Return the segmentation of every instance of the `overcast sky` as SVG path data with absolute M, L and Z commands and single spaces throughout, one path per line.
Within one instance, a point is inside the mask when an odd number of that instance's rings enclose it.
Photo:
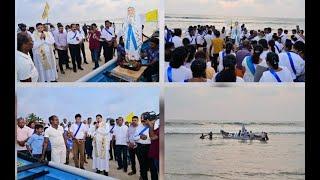
M 75 114 L 80 113 L 83 118 L 93 117 L 94 120 L 97 114 L 101 114 L 104 118 L 109 117 L 116 118 L 120 116 L 125 116 L 132 112 L 140 117 L 143 112 L 152 111 L 159 113 L 159 96 L 160 90 L 157 88 L 132 88 L 134 87 L 126 88 L 86 88 L 74 87 L 52 88 L 17 88 L 17 113 L 18 117 L 26 117 L 28 114 L 33 113 L 47 120 L 50 115 L 57 115 L 61 121 L 64 117 L 73 122 Z
M 205 120 L 228 121 L 241 121 L 252 122 L 261 121 L 265 122 L 272 121 L 305 121 L 305 92 L 304 87 L 292 87 L 288 86 L 284 87 L 276 86 L 242 86 L 240 87 L 215 87 L 167 88 L 165 92 L 165 119 L 169 121 L 173 119 L 176 120 Z
M 58 22 L 72 22 L 92 20 L 103 20 L 115 18 L 121 18 L 125 17 L 127 13 L 127 9 L 129 5 L 133 5 L 136 9 L 137 13 L 144 13 L 159 7 L 159 0 L 47 0 L 50 6 L 49 18 L 49 22 L 57 23 Z M 16 23 L 24 22 L 28 25 L 30 24 L 34 26 L 37 22 L 47 22 L 41 19 L 46 0 L 16 0 Z
M 165 13 L 168 14 L 196 15 L 213 15 L 236 16 L 241 16 L 264 17 L 277 17 L 290 18 L 288 17 L 297 18 L 305 18 L 305 0 L 165 0 Z

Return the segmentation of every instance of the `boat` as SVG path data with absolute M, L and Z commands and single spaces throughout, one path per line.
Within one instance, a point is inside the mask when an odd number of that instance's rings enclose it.
M 115 70 L 118 66 L 117 61 L 117 57 L 114 57 L 113 59 L 102 65 L 98 68 L 77 80 L 76 82 L 123 82 L 121 81 L 130 82 L 135 81 L 142 82 L 146 82 L 146 80 L 142 75 L 141 73 L 137 72 L 123 72 L 129 74 L 117 74 Z M 150 39 L 146 39 L 141 46 L 141 50 L 142 52 L 147 50 L 147 49 L 151 47 L 149 45 Z M 153 78 L 155 82 L 159 81 L 159 76 L 160 75 L 156 74 L 151 78 Z M 133 78 L 131 77 L 132 73 L 138 73 L 139 78 Z M 158 35 L 157 31 L 153 33 L 151 37 L 158 37 Z M 144 64 L 146 60 L 141 58 L 142 64 Z
M 269 140 L 268 136 L 266 132 L 263 132 L 259 134 L 255 133 L 254 132 L 252 136 L 248 135 L 242 136 L 238 134 L 240 133 L 230 133 L 223 130 L 220 130 L 220 132 L 223 138 L 228 139 L 246 140 L 252 140 L 267 141 Z
M 83 180 L 94 179 L 101 180 L 99 179 L 110 180 L 116 179 L 111 177 L 99 174 L 89 171 L 83 170 L 78 168 L 63 164 L 55 163 L 51 161 L 39 162 L 39 160 L 35 158 L 30 155 L 24 153 L 18 152 L 17 155 L 17 172 L 16 179 L 22 180 L 29 179 L 34 179 L 38 180 L 49 179 L 55 180 L 64 179 L 72 179 Z

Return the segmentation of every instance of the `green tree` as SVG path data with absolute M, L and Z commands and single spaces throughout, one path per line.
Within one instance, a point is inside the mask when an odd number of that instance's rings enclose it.
M 26 119 L 28 121 L 26 122 L 35 121 L 43 121 L 42 118 L 41 118 L 34 113 L 32 113 L 28 115 Z

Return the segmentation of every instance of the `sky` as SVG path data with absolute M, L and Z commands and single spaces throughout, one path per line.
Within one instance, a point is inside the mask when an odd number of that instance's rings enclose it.
M 219 15 L 230 16 L 259 17 L 265 17 L 300 18 L 305 18 L 305 0 L 165 0 L 165 14 L 190 15 Z
M 131 112 L 140 117 L 143 112 L 152 111 L 159 113 L 159 96 L 160 90 L 157 88 L 138 88 L 132 87 L 128 88 L 122 87 L 97 88 L 77 87 L 49 88 L 34 88 L 26 87 L 17 89 L 17 117 L 26 117 L 29 113 L 34 113 L 38 116 L 47 120 L 52 115 L 57 115 L 61 122 L 63 118 L 67 118 L 69 121 L 73 121 L 75 114 L 79 113 L 82 115 L 82 119 L 86 119 L 91 116 L 94 120 L 97 114 L 101 114 L 106 119 L 107 117 L 116 118 L 120 116 L 124 117 Z
M 135 7 L 138 14 L 147 12 L 151 10 L 159 8 L 159 0 L 14 0 L 16 1 L 16 24 L 23 22 L 29 26 L 30 24 L 34 26 L 36 23 L 41 22 L 43 23 L 47 21 L 41 19 L 41 18 L 46 1 L 50 4 L 49 21 L 55 24 L 58 22 L 64 23 L 84 21 L 91 20 L 103 20 L 115 18 L 124 18 L 126 15 L 128 6 L 132 5 Z
M 190 120 L 209 120 L 235 122 L 256 122 L 258 121 L 263 122 L 278 121 L 282 122 L 295 121 L 305 121 L 305 92 L 304 87 L 280 86 L 251 86 L 232 87 L 209 87 L 175 88 L 167 88 L 164 95 L 165 99 L 165 120 L 168 121 L 181 120 L 185 121 Z

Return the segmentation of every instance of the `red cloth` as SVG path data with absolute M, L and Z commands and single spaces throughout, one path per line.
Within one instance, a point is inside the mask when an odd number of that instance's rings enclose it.
M 100 41 L 96 39 L 93 38 L 93 34 L 96 34 L 94 35 L 98 38 L 100 38 L 101 34 L 98 30 L 94 33 L 90 33 L 89 34 L 90 38 L 89 39 L 89 49 L 100 49 Z
M 151 140 L 151 143 L 148 156 L 151 158 L 158 160 L 159 160 L 159 138 L 155 140 Z M 159 137 L 159 128 L 155 130 L 154 129 L 154 133 Z

